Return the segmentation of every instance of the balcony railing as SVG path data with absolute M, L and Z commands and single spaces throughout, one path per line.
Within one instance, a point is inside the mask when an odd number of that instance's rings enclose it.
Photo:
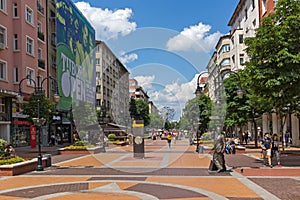
M 38 67 L 44 69 L 45 69 L 45 60 L 39 59 L 38 60 Z
M 44 14 L 44 8 L 42 6 L 38 1 L 37 4 L 37 8 L 40 13 Z
M 44 41 L 44 33 L 43 32 L 39 32 L 38 30 L 38 38 L 43 41 Z

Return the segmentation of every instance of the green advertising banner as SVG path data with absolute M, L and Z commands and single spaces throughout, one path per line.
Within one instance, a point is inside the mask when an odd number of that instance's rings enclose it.
M 95 30 L 73 3 L 71 0 L 56 0 L 56 11 L 57 18 L 56 22 L 57 34 L 57 44 L 56 42 L 57 50 L 57 67 L 58 72 L 57 77 L 59 92 L 61 96 L 58 106 L 58 110 L 70 110 L 72 106 L 72 102 L 87 102 L 94 105 L 95 97 L 95 54 L 94 50 L 95 46 Z

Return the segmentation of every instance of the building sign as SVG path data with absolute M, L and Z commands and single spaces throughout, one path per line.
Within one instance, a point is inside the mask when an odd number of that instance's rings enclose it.
M 71 0 L 56 0 L 57 18 L 56 22 L 57 28 L 57 54 L 58 78 L 57 76 L 59 92 L 61 96 L 58 106 L 58 109 L 63 110 L 70 110 L 72 104 L 72 100 L 76 102 L 87 102 L 94 105 L 96 80 L 95 75 L 95 54 L 94 50 L 95 46 L 95 30 L 77 8 Z

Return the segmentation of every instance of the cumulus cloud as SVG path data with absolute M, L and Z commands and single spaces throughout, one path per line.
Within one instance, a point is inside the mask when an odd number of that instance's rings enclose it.
M 155 83 L 156 84 L 155 80 L 155 76 L 140 76 L 134 77 L 138 82 L 140 86 L 142 86 L 149 96 L 151 101 L 153 101 L 156 107 L 161 108 L 164 106 L 168 106 L 174 109 L 175 109 L 175 119 L 179 119 L 180 116 L 183 108 L 184 108 L 187 101 L 195 97 L 194 93 L 196 89 L 198 76 L 200 74 L 195 74 L 194 78 L 191 81 L 187 82 L 181 84 L 176 81 L 170 84 L 166 84 L 162 90 L 153 90 L 154 86 L 151 84 Z
M 152 85 L 155 79 L 155 78 L 154 74 L 153 76 L 137 76 L 133 78 L 136 79 L 138 83 L 139 86 L 142 86 L 145 91 L 146 92 L 150 90 L 151 91 L 153 87 Z
M 191 26 L 187 28 L 183 28 L 185 29 L 177 35 L 167 41 L 166 48 L 171 51 L 191 51 L 204 52 L 208 52 L 214 49 L 216 43 L 222 34 L 220 32 L 216 32 L 211 34 L 209 34 L 211 27 L 210 25 L 206 25 L 200 22 L 198 25 Z
M 134 53 L 130 54 L 126 54 L 123 52 L 121 53 L 119 58 L 122 63 L 125 64 L 133 61 L 138 59 L 138 55 Z
M 123 9 L 120 9 L 113 11 L 112 10 L 93 7 L 88 3 L 83 1 L 75 3 L 76 7 L 79 9 L 92 25 L 96 32 L 96 38 L 100 40 L 116 39 L 120 33 L 123 37 L 124 36 L 130 33 L 135 30 L 137 26 L 135 22 L 130 22 L 129 20 L 133 13 L 131 9 L 127 8 Z

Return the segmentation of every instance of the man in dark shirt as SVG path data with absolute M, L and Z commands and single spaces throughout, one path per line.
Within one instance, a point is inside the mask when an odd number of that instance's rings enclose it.
M 265 133 L 264 136 L 263 140 L 261 140 L 260 145 L 262 149 L 264 164 L 264 165 L 269 166 L 272 168 L 271 157 L 271 139 L 269 133 Z

